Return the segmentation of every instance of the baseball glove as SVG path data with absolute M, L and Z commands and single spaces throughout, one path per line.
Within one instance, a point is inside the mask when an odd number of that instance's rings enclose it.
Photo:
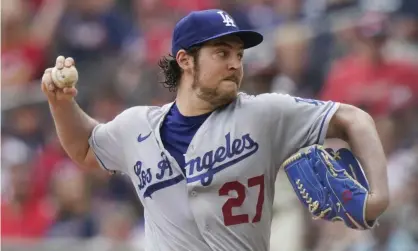
M 319 145 L 314 145 L 299 151 L 286 160 L 282 165 L 293 188 L 299 199 L 308 209 L 314 215 L 313 219 L 324 219 L 330 221 L 342 221 L 350 228 L 362 230 L 371 228 L 375 225 L 375 221 L 365 221 L 365 214 L 366 204 L 368 195 L 369 185 L 364 173 L 357 160 L 350 150 L 343 148 L 335 152 L 331 149 L 325 149 Z

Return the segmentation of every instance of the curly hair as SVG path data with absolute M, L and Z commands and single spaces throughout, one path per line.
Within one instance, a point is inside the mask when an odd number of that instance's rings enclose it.
M 159 60 L 158 65 L 162 71 L 164 75 L 164 80 L 160 82 L 164 87 L 170 89 L 168 90 L 172 92 L 177 91 L 179 81 L 183 71 L 177 62 L 175 56 L 174 56 L 170 54 L 168 56 L 164 56 Z M 194 60 L 194 62 L 197 62 L 201 46 L 194 46 L 185 51 L 187 54 L 192 56 Z

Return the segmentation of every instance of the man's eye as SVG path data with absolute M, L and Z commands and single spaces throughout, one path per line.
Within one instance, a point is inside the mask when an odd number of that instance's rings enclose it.
M 221 57 L 226 57 L 227 55 L 228 54 L 224 51 L 219 51 L 217 54 Z
M 239 59 L 242 59 L 243 57 L 243 53 L 239 53 L 238 56 Z

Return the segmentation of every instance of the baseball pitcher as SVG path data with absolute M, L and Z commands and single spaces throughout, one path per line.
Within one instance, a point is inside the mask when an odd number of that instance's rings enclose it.
M 270 229 L 275 178 L 282 164 L 291 182 L 312 214 L 320 218 L 332 220 L 344 220 L 347 225 L 356 228 L 371 228 L 388 205 L 388 193 L 385 156 L 372 119 L 368 114 L 353 106 L 327 101 L 312 100 L 280 94 L 263 94 L 254 96 L 239 92 L 244 73 L 242 62 L 245 50 L 261 43 L 264 37 L 255 31 L 241 30 L 227 12 L 220 10 L 193 11 L 177 23 L 173 32 L 171 54 L 160 61 L 159 65 L 165 75 L 164 86 L 177 92 L 175 101 L 162 106 L 138 106 L 129 108 L 108 123 L 100 124 L 82 111 L 75 101 L 77 77 L 74 60 L 58 56 L 55 67 L 46 70 L 42 80 L 42 89 L 47 96 L 61 144 L 75 163 L 87 168 L 101 168 L 106 171 L 123 173 L 129 176 L 145 209 L 145 231 L 148 250 L 173 251 L 248 250 L 269 251 Z M 340 138 L 348 142 L 367 179 L 367 185 L 353 179 L 342 184 L 336 175 L 340 167 L 335 154 L 320 147 L 327 138 Z M 352 199 L 339 203 L 340 186 L 344 188 L 343 195 Z M 309 195 L 309 184 L 319 184 Z M 359 225 L 347 223 L 348 215 Z M 334 177 L 336 181 L 327 182 L 329 177 Z M 348 184 L 351 190 L 346 192 Z

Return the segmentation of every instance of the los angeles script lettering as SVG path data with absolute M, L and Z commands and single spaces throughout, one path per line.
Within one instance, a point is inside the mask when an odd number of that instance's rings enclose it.
M 253 154 L 258 150 L 258 143 L 253 140 L 249 134 L 245 134 L 240 138 L 231 140 L 230 132 L 225 137 L 224 145 L 221 146 L 214 150 L 210 150 L 202 155 L 187 161 L 184 170 L 187 176 L 187 182 L 190 183 L 200 181 L 204 187 L 211 184 L 214 175 L 226 168 L 247 158 Z M 138 160 L 134 166 L 135 173 L 139 180 L 138 190 L 146 189 L 145 194 L 150 197 L 152 193 L 169 186 L 175 184 L 184 179 L 183 175 L 178 175 L 173 178 L 173 171 L 169 161 L 163 153 L 161 155 L 162 159 L 157 165 L 159 171 L 152 175 L 151 168 L 143 168 L 143 163 Z M 177 182 L 170 182 L 170 178 L 176 181 Z

